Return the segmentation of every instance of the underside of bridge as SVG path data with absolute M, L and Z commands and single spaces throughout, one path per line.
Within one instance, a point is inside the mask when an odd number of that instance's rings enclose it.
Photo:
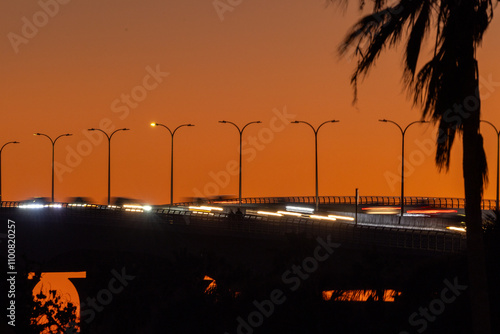
M 33 283 L 23 281 L 24 275 L 30 272 L 86 272 L 86 278 L 71 279 L 82 303 L 81 329 L 83 333 L 116 333 L 163 332 L 165 328 L 174 333 L 202 332 L 207 333 L 274 333 L 279 332 L 302 333 L 357 333 L 369 329 L 373 333 L 382 333 L 417 330 L 425 323 L 409 322 L 409 317 L 421 307 L 427 307 L 448 284 L 466 282 L 464 250 L 457 247 L 444 251 L 436 245 L 448 242 L 437 236 L 430 248 L 428 239 L 425 247 L 408 247 L 416 242 L 395 242 L 372 231 L 359 232 L 356 226 L 339 230 L 326 228 L 318 229 L 305 228 L 281 233 L 259 233 L 257 228 L 248 228 L 250 222 L 234 217 L 223 223 L 232 228 L 221 228 L 220 221 L 211 228 L 206 217 L 188 219 L 161 214 L 129 213 L 107 211 L 90 213 L 76 210 L 22 210 L 14 208 L 1 210 L 2 219 L 16 221 L 16 242 L 19 289 L 25 288 L 23 299 L 31 295 L 27 292 Z M 429 328 L 462 330 L 468 326 L 466 288 L 454 303 L 446 304 L 446 312 L 434 321 L 425 320 Z M 325 300 L 324 291 L 333 291 L 334 296 L 346 291 L 376 291 L 368 302 L 357 302 Z M 119 293 L 111 293 L 112 299 L 105 299 L 102 291 L 110 289 L 110 280 L 121 275 L 122 288 Z M 386 291 L 393 291 L 394 301 L 386 302 L 379 298 Z M 29 311 L 20 306 L 18 310 L 19 316 Z M 97 300 L 97 306 L 89 307 L 91 299 Z

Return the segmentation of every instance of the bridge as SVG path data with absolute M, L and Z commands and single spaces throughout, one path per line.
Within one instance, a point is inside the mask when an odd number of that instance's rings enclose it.
M 149 207 L 137 205 L 114 206 L 76 203 L 59 203 L 37 204 L 33 208 L 21 202 L 3 202 L 0 215 L 4 221 L 11 220 L 16 222 L 16 247 L 19 254 L 33 263 L 43 263 L 45 271 L 78 271 L 89 267 L 89 253 L 97 257 L 93 261 L 100 261 L 109 256 L 108 262 L 115 258 L 115 253 L 136 254 L 145 254 L 149 257 L 170 258 L 182 249 L 194 254 L 211 254 L 235 266 L 263 270 L 272 270 L 277 254 L 283 251 L 290 252 L 298 245 L 307 244 L 303 251 L 307 253 L 317 240 L 331 240 L 342 245 L 342 263 L 364 255 L 366 251 L 384 254 L 384 258 L 403 257 L 409 263 L 417 263 L 454 256 L 463 256 L 466 246 L 465 233 L 455 218 L 441 217 L 405 216 L 401 221 L 397 215 L 375 215 L 337 210 L 342 206 L 354 203 L 350 197 L 324 197 L 319 212 L 308 214 L 286 211 L 286 204 L 314 203 L 314 197 L 291 197 L 287 198 L 260 198 L 244 199 L 243 212 L 239 215 L 232 210 L 239 207 L 237 200 L 213 200 L 200 206 L 193 203 L 185 203 L 173 206 L 161 206 Z M 463 206 L 463 199 L 409 198 L 406 203 L 418 205 L 438 204 L 440 208 L 453 208 Z M 370 205 L 397 205 L 397 198 L 373 196 L 360 198 L 360 202 Z M 338 266 L 331 265 L 329 274 L 338 278 Z M 397 284 L 395 276 L 388 278 L 392 285 Z M 217 277 L 217 273 L 206 273 L 213 276 Z
M 321 197 L 319 212 L 302 213 L 286 210 L 287 205 L 314 208 L 314 197 L 246 198 L 242 200 L 241 215 L 233 211 L 240 207 L 238 199 L 207 200 L 203 203 L 179 203 L 173 206 L 105 205 L 78 203 L 50 203 L 29 205 L 24 202 L 1 202 L 0 219 L 15 221 L 17 268 L 19 274 L 37 270 L 44 272 L 86 272 L 86 277 L 72 280 L 82 301 L 99 295 L 107 285 L 111 272 L 123 270 L 134 277 L 126 291 L 135 296 L 150 296 L 140 303 L 150 303 L 158 293 L 146 287 L 157 285 L 180 284 L 174 277 L 187 277 L 197 284 L 192 275 L 202 280 L 204 275 L 210 276 L 233 291 L 246 291 L 249 287 L 249 280 L 256 286 L 266 284 L 271 290 L 287 282 L 282 278 L 293 266 L 310 264 L 319 246 L 333 242 L 337 247 L 325 262 L 317 262 L 310 273 L 315 291 L 368 289 L 374 291 L 402 291 L 419 284 L 418 280 L 423 274 L 440 276 L 439 268 L 461 268 L 466 248 L 465 232 L 447 227 L 460 227 L 457 214 L 447 217 L 404 216 L 401 222 L 397 215 L 374 215 L 355 211 L 356 199 L 349 196 Z M 462 198 L 405 198 L 406 206 L 460 210 L 465 205 Z M 398 206 L 399 197 L 364 196 L 359 198 L 358 205 L 381 206 Z M 494 208 L 494 201 L 483 201 L 483 208 Z M 2 224 L 1 236 L 6 236 L 6 224 Z
M 459 216 L 437 216 L 413 215 L 401 217 L 394 215 L 376 215 L 355 212 L 356 196 L 323 196 L 319 198 L 320 206 L 319 212 L 309 214 L 289 212 L 285 211 L 287 204 L 307 205 L 315 203 L 315 196 L 298 196 L 296 197 L 276 197 L 242 198 L 243 213 L 239 215 L 233 213 L 239 205 L 238 199 L 218 199 L 204 200 L 201 207 L 199 202 L 178 203 L 172 206 L 158 206 L 126 205 L 120 206 L 77 203 L 61 203 L 27 204 L 23 202 L 1 202 L 2 212 L 12 217 L 20 215 L 32 219 L 45 215 L 56 221 L 67 220 L 70 225 L 72 220 L 86 220 L 91 226 L 98 222 L 99 226 L 105 225 L 110 221 L 116 222 L 139 221 L 154 219 L 178 231 L 207 235 L 231 236 L 245 238 L 281 238 L 291 234 L 301 235 L 307 238 L 330 235 L 343 244 L 358 247 L 378 246 L 419 251 L 461 253 L 465 248 L 465 234 Z M 451 209 L 462 210 L 466 202 L 460 198 L 405 197 L 405 207 Z M 399 206 L 401 197 L 369 196 L 360 196 L 357 202 L 360 207 L 368 205 L 373 206 Z M 495 210 L 495 200 L 483 200 L 482 206 L 484 210 Z

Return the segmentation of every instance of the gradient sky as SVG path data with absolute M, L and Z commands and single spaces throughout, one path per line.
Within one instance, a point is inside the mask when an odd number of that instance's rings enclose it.
M 302 124 L 286 124 L 280 120 L 306 120 L 316 126 L 328 119 L 339 119 L 340 123 L 324 125 L 319 134 L 319 195 L 353 195 L 358 187 L 361 195 L 399 196 L 401 135 L 394 125 L 377 122 L 382 117 L 404 125 L 420 118 L 420 111 L 412 107 L 401 87 L 401 48 L 386 52 L 360 88 L 358 105 L 352 106 L 353 92 L 349 82 L 356 60 L 337 55 L 337 46 L 360 14 L 354 4 L 344 13 L 322 0 L 283 1 L 273 0 L 232 1 L 220 0 L 232 9 L 219 14 L 211 1 L 66 0 L 18 1 L 2 1 L 0 57 L 2 71 L 0 109 L 2 113 L 0 144 L 16 139 L 22 144 L 6 146 L 2 154 L 3 200 L 20 200 L 36 196 L 51 196 L 51 146 L 47 138 L 33 136 L 34 131 L 54 136 L 69 132 L 75 135 L 57 141 L 55 196 L 58 202 L 73 196 L 86 196 L 104 204 L 107 193 L 107 144 L 96 133 L 92 143 L 84 133 L 91 127 L 128 128 L 132 131 L 116 133 L 112 141 L 112 195 L 141 199 L 152 204 L 168 203 L 170 182 L 170 136 L 165 129 L 149 127 L 153 121 L 173 127 L 192 122 L 196 127 L 180 129 L 175 136 L 175 176 L 174 201 L 201 195 L 238 195 L 238 178 L 234 171 L 238 157 L 238 133 L 232 125 L 218 123 L 222 118 L 240 125 L 259 119 L 263 124 L 250 126 L 244 131 L 243 197 L 267 196 L 314 195 L 314 138 L 312 130 Z M 434 163 L 435 126 L 415 124 L 406 135 L 407 176 L 405 186 L 407 196 L 463 197 L 460 139 L 455 143 L 449 173 L 439 173 Z M 480 73 L 484 83 L 481 87 L 483 118 L 500 125 L 500 118 L 495 111 L 500 102 L 500 70 L 495 56 L 500 52 L 498 18 L 491 26 L 479 51 Z M 492 128 L 484 126 L 486 151 L 491 172 L 496 170 L 496 138 Z M 495 198 L 495 172 L 484 197 Z M 155 70 L 161 72 L 156 81 L 145 77 Z M 127 103 L 121 98 L 132 93 L 136 96 Z M 53 16 L 41 14 L 44 3 Z M 34 22 L 40 26 L 34 30 L 28 26 Z

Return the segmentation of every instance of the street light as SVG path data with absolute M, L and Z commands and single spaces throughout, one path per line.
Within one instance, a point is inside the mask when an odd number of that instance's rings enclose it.
M 55 144 L 59 138 L 66 136 L 72 136 L 72 134 L 68 134 L 70 133 L 60 135 L 54 139 L 53 141 L 51 137 L 45 134 L 41 133 L 34 133 L 35 136 L 42 136 L 47 137 L 50 141 L 52 145 L 52 188 L 51 201 L 53 204 L 54 200 L 54 150 Z
M 313 130 L 315 138 L 315 210 L 318 211 L 319 207 L 319 201 L 318 180 L 318 140 L 317 138 L 319 129 L 325 124 L 330 123 L 335 123 L 340 121 L 338 120 L 328 120 L 319 125 L 317 129 L 314 128 L 310 123 L 303 121 L 296 121 L 290 122 L 294 124 L 303 123 L 307 125 Z
M 500 158 L 499 160 L 500 148 L 500 133 L 498 129 L 490 122 L 485 120 L 480 121 L 488 124 L 492 126 L 495 131 L 497 135 L 497 170 L 496 189 L 496 211 L 500 210 L 499 205 L 499 166 Z
M 234 123 L 229 121 L 221 120 L 223 121 L 219 121 L 219 123 L 227 124 L 231 124 L 236 127 L 239 133 L 239 148 L 240 146 L 239 155 L 239 204 L 241 207 L 242 201 L 242 135 L 245 128 L 251 124 L 259 124 L 263 122 L 259 121 L 253 121 L 246 124 L 241 129 Z
M 1 180 L 2 182 L 1 164 L 1 155 L 3 150 L 6 145 L 11 144 L 16 144 L 20 143 L 16 141 L 12 141 L 4 144 L 0 149 L 0 202 L 2 202 L 2 185 Z
M 114 131 L 109 135 L 104 131 L 102 129 L 96 128 L 90 128 L 92 129 L 88 129 L 88 131 L 99 131 L 103 133 L 107 137 L 108 141 L 108 205 L 112 204 L 111 203 L 110 198 L 111 198 L 110 194 L 111 176 L 111 139 L 116 132 L 123 131 L 127 131 L 131 129 L 125 128 L 118 129 Z
M 412 125 L 418 123 L 427 123 L 429 122 L 423 120 L 419 121 L 415 121 L 407 125 L 404 130 L 395 122 L 390 120 L 384 119 L 382 119 L 378 121 L 381 122 L 387 122 L 395 124 L 399 129 L 401 131 L 402 137 L 402 160 L 401 181 L 401 195 L 400 199 L 401 213 L 399 223 L 401 222 L 401 218 L 403 217 L 404 213 L 404 160 L 404 137 L 408 128 Z
M 170 204 L 173 205 L 173 169 L 174 163 L 173 165 L 173 160 L 174 154 L 173 156 L 174 148 L 174 136 L 177 130 L 182 127 L 186 126 L 190 127 L 195 125 L 191 124 L 184 124 L 180 125 L 177 127 L 172 131 L 171 132 L 170 128 L 163 124 L 154 122 L 150 124 L 153 127 L 157 126 L 161 126 L 167 129 L 171 135 L 171 170 L 170 191 Z

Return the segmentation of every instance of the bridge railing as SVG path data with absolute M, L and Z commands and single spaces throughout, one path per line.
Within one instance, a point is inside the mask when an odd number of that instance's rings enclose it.
M 461 209 L 465 208 L 465 199 L 461 198 L 424 197 L 405 197 L 404 202 L 405 206 L 429 206 L 437 208 L 450 208 Z M 315 196 L 295 196 L 293 197 L 264 197 L 242 198 L 242 204 L 268 204 L 291 203 L 315 204 Z M 382 205 L 395 206 L 400 205 L 401 201 L 399 196 L 359 196 L 359 204 L 364 205 Z M 356 196 L 319 196 L 319 204 L 345 204 L 352 205 L 356 203 Z M 483 210 L 496 210 L 496 200 L 483 199 L 481 205 Z M 233 199 L 215 200 L 207 200 L 208 203 L 238 203 L 238 198 Z M 193 203 L 178 203 L 186 205 Z
M 462 209 L 465 208 L 465 199 L 461 198 L 423 197 L 405 197 L 404 202 L 405 206 L 428 206 L 436 208 Z M 294 196 L 292 197 L 264 197 L 242 198 L 242 204 L 269 204 L 290 203 L 315 204 L 315 196 Z M 396 206 L 400 205 L 400 197 L 394 196 L 359 196 L 359 205 L 373 205 Z M 319 196 L 319 203 L 323 205 L 334 204 L 339 204 L 354 205 L 356 202 L 356 196 Z M 84 209 L 109 210 L 119 210 L 119 207 L 113 206 L 94 204 L 85 204 Z M 482 210 L 496 210 L 496 200 L 484 199 L 483 198 L 481 206 Z M 2 201 L 0 207 L 18 207 L 25 203 L 17 201 Z M 238 198 L 233 199 L 216 200 L 207 200 L 206 203 L 238 203 Z M 56 203 L 48 204 L 45 205 L 60 207 L 79 207 L 71 203 Z M 193 202 L 187 202 L 183 203 L 176 203 L 175 206 L 186 206 L 196 204 Z
M 237 218 L 224 213 L 193 212 L 164 209 L 157 212 L 162 215 L 165 221 L 172 225 L 183 225 L 188 228 L 192 227 L 199 231 L 204 231 L 208 233 L 219 233 L 223 232 L 235 234 L 274 236 L 290 233 L 306 235 L 311 237 L 326 236 L 331 235 L 333 241 L 344 242 L 355 245 L 366 244 L 374 244 L 393 247 L 441 252 L 460 252 L 465 250 L 465 235 L 460 233 L 453 233 L 446 231 L 439 231 L 427 229 L 409 229 L 396 226 L 364 226 L 338 221 L 333 222 L 321 220 L 316 220 L 294 217 L 279 217 L 245 214 Z

